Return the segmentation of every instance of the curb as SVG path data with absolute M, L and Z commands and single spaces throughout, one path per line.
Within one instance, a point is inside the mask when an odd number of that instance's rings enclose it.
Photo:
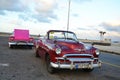
M 120 53 L 112 51 L 102 50 L 99 49 L 101 53 L 102 52 L 106 52 L 118 55 L 120 55 Z

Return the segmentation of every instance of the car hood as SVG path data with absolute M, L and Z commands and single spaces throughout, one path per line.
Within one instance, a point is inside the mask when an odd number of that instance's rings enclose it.
M 56 44 L 60 46 L 62 49 L 63 50 L 65 50 L 72 51 L 70 50 L 75 51 L 80 51 L 78 52 L 85 50 L 85 47 L 83 43 L 81 42 L 74 41 L 70 40 L 66 40 L 62 41 L 56 41 Z

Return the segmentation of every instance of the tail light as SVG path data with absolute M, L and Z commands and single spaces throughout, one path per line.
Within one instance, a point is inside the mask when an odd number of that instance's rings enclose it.
M 32 42 L 33 42 L 33 38 L 30 38 L 29 41 Z
M 13 41 L 14 39 L 14 37 L 10 37 L 9 40 L 9 41 Z

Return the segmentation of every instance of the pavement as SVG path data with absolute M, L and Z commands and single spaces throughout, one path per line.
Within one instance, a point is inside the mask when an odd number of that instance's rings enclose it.
M 113 43 L 115 44 L 111 44 L 111 46 L 98 45 L 95 45 L 93 46 L 97 48 L 101 51 L 112 53 L 120 55 L 120 43 Z

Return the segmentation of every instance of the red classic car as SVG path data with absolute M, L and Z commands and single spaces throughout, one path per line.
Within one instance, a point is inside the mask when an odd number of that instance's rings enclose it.
M 10 35 L 8 45 L 9 43 L 9 48 L 12 48 L 16 46 L 29 46 L 27 47 L 32 48 L 34 44 L 33 45 L 33 40 L 34 40 L 31 36 L 30 38 L 29 30 L 18 29 L 14 29 L 14 31 L 12 35 Z
M 45 60 L 46 62 L 46 64 L 48 72 L 53 73 L 57 70 L 55 69 L 81 69 L 85 71 L 90 72 L 96 67 L 101 67 L 101 62 L 98 57 L 99 57 L 99 53 L 100 54 L 98 49 L 94 48 L 93 46 L 89 47 L 86 47 L 83 43 L 78 41 L 75 34 L 74 33 L 70 31 L 55 30 L 52 30 L 48 31 L 46 36 L 43 38 L 38 40 L 37 44 L 35 46 L 36 51 L 35 49 L 36 53 L 36 57 L 39 57 Z

